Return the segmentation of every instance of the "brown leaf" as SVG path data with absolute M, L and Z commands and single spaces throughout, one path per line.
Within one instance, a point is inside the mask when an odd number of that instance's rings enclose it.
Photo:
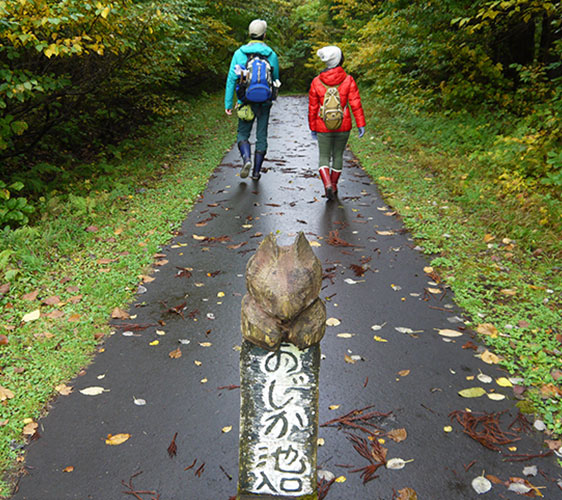
M 36 422 L 31 422 L 24 426 L 23 430 L 23 434 L 27 436 L 32 436 L 36 433 L 38 425 Z
M 63 469 L 63 472 L 69 473 L 74 471 L 74 466 L 67 466 L 67 467 Z
M 77 286 L 70 286 L 66 288 L 66 291 L 69 293 L 76 293 L 81 289 Z
M 87 227 L 86 227 L 85 231 L 88 232 L 97 232 L 99 227 L 92 225 Z
M 181 357 L 182 355 L 182 353 L 179 347 L 178 348 L 174 350 L 169 353 L 169 357 L 173 359 L 177 359 Z
M 551 375 L 555 381 L 558 381 L 561 377 L 562 379 L 562 370 L 558 369 L 554 369 L 551 371 Z
M 471 341 L 467 341 L 462 347 L 464 349 L 470 349 L 477 350 L 478 347 Z
M 118 260 L 119 259 L 111 258 L 101 258 L 96 260 L 96 262 L 101 265 L 105 265 L 109 264 Z
M 356 361 L 348 355 L 346 353 L 344 356 L 345 362 L 346 362 L 350 364 L 355 364 Z
M 6 283 L 1 285 L 0 286 L 0 294 L 4 295 L 8 293 L 10 289 L 10 283 Z
M 552 383 L 551 383 L 543 385 L 540 389 L 541 397 L 542 399 L 546 399 L 556 397 L 556 396 L 561 394 L 562 392 L 559 388 Z
M 55 390 L 60 394 L 66 396 L 72 393 L 73 389 L 73 387 L 64 384 L 60 384 L 55 387 Z
M 130 315 L 125 311 L 117 307 L 115 307 L 110 316 L 114 319 L 121 319 L 125 320 L 130 318 Z
M 168 454 L 169 454 L 170 458 L 174 458 L 172 457 L 176 456 L 177 450 L 177 446 L 175 441 L 178 433 L 176 432 L 167 450 Z
M 418 497 L 416 491 L 411 488 L 405 488 L 398 491 L 399 496 L 398 496 L 397 500 L 418 500 Z
M 75 304 L 79 302 L 84 297 L 82 296 L 84 295 L 80 294 L 69 298 L 68 301 L 69 302 Z
M 168 264 L 169 261 L 165 259 L 161 259 L 163 260 L 159 260 L 154 263 L 155 266 L 159 266 L 160 267 L 165 265 Z
M 410 370 L 402 370 L 398 372 L 398 376 L 399 375 L 403 377 L 408 376 L 410 374 Z
M 497 328 L 493 325 L 489 323 L 484 323 L 477 326 L 477 332 L 481 334 L 481 335 L 485 335 L 489 336 L 493 338 L 497 338 L 498 336 L 498 332 Z
M 68 319 L 69 322 L 73 322 L 80 321 L 81 317 L 81 315 L 79 314 L 72 314 Z
M 560 440 L 545 440 L 545 442 L 550 450 L 559 450 L 562 446 L 562 439 L 558 439 Z
M 3 334 L 1 334 L 0 337 L 0 345 L 7 345 L 9 342 L 9 340 L 7 336 Z
M 117 435 L 108 434 L 105 443 L 108 445 L 114 446 L 119 445 L 123 443 L 128 440 L 131 436 L 130 434 L 125 433 L 115 434 Z
M 238 249 L 247 244 L 247 242 L 246 241 L 238 244 L 228 245 L 227 246 L 228 249 L 234 249 L 232 250 Z
M 394 429 L 389 432 L 388 432 L 387 436 L 394 441 L 398 443 L 399 442 L 404 441 L 407 437 L 407 433 L 406 429 L 402 428 L 398 429 Z
M 499 478 L 496 476 L 489 474 L 488 473 L 485 477 L 491 482 L 495 484 L 504 484 L 504 481 L 503 481 Z
M 0 386 L 0 401 L 4 401 L 8 399 L 12 399 L 15 396 L 13 392 L 10 390 L 2 386 Z
M 64 317 L 64 312 L 59 310 L 54 310 L 50 312 L 46 314 L 45 313 L 45 317 L 52 319 L 57 319 L 62 317 L 63 315 Z
M 35 291 L 27 293 L 22 296 L 22 299 L 25 300 L 31 301 L 36 300 L 37 296 L 39 292 L 40 291 L 36 290 Z

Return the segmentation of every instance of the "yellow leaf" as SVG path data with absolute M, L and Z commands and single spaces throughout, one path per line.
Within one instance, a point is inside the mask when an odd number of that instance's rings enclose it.
M 204 384 L 208 382 L 208 379 L 206 378 L 204 378 L 200 380 L 200 383 Z
M 486 335 L 491 337 L 492 338 L 497 338 L 498 336 L 498 332 L 497 328 L 493 325 L 489 323 L 485 323 L 477 326 L 477 332 L 482 335 Z
M 329 410 L 335 410 L 339 408 L 340 408 L 341 405 L 330 405 L 329 408 Z
M 459 395 L 465 398 L 474 398 L 483 396 L 486 392 L 483 388 L 479 387 L 471 387 L 473 388 L 464 389 L 458 392 Z
M 342 476 L 337 477 L 335 480 L 335 482 L 340 483 L 344 483 L 346 481 L 346 477 L 342 475 Z
M 200 241 L 204 240 L 206 238 L 205 236 L 201 236 L 194 234 L 193 235 L 192 234 L 193 238 L 194 239 Z
M 110 11 L 110 7 L 108 6 L 106 7 L 105 7 L 101 13 L 101 16 L 105 19 L 107 18 Z
M 427 291 L 433 294 L 441 294 L 442 292 L 443 291 L 437 288 L 428 288 Z
M 494 240 L 495 238 L 494 236 L 488 233 L 488 234 L 485 235 L 483 240 L 484 240 L 485 243 L 488 243 Z
M 513 387 L 512 383 L 505 377 L 501 377 L 497 379 L 496 378 L 496 382 L 499 386 L 504 387 Z
M 130 434 L 124 433 L 114 435 L 108 434 L 107 438 L 104 442 L 108 445 L 114 446 L 119 445 L 127 441 L 131 436 Z
M 380 342 L 387 342 L 389 341 L 379 336 L 376 335 L 373 337 L 375 341 Z
M 393 235 L 396 234 L 392 231 L 378 231 L 377 229 L 376 233 L 380 235 L 387 236 Z
M 343 338 L 351 338 L 356 334 L 348 333 L 340 333 L 336 335 L 338 336 L 336 337 Z
M 74 467 L 72 466 L 67 466 L 67 467 L 63 469 L 63 472 L 69 473 L 74 471 Z
M 501 360 L 498 356 L 494 354 L 487 350 L 486 350 L 480 355 L 481 360 L 488 364 L 498 364 Z
M 232 430 L 232 426 L 226 426 L 222 428 L 222 432 L 225 433 L 227 433 L 231 431 Z
M 424 272 L 428 274 L 429 274 L 433 273 L 434 269 L 433 267 L 427 266 L 423 268 Z
M 410 370 L 402 370 L 398 372 L 398 376 L 399 375 L 403 377 L 407 376 L 408 374 L 409 376 Z
M 322 438 L 318 438 L 317 442 L 318 446 L 323 446 L 325 444 L 325 440 Z
M 29 322 L 34 321 L 40 318 L 40 310 L 38 309 L 34 311 L 27 314 L 23 316 L 22 321 L 25 323 Z
M 212 346 L 212 343 L 210 342 L 200 342 L 200 346 L 204 347 L 208 347 Z
M 197 366 L 201 366 L 202 364 L 203 363 L 197 360 L 194 360 L 194 364 Z
M 217 295 L 217 297 L 221 298 L 225 296 L 225 293 L 221 291 L 222 292 L 218 292 Z
M 449 433 L 453 431 L 453 430 L 452 426 L 444 426 L 443 428 L 444 432 Z
M 150 346 L 155 346 L 159 344 L 159 340 L 155 340 L 149 343 Z
M 339 326 L 341 323 L 339 319 L 335 318 L 331 317 L 333 318 L 328 318 L 326 321 L 326 325 L 329 326 Z
M 315 241 L 311 241 L 310 244 L 311 247 L 319 247 L 322 245 L 319 242 Z
M 350 364 L 355 364 L 356 361 L 348 355 L 346 354 L 344 357 L 345 361 Z

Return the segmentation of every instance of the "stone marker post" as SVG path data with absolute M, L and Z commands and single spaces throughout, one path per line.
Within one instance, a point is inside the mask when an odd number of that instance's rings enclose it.
M 324 335 L 326 315 L 325 304 L 318 298 L 322 280 L 322 267 L 303 233 L 299 233 L 294 243 L 287 247 L 278 246 L 274 236 L 268 234 L 248 263 L 246 275 L 248 294 L 243 298 L 241 321 L 243 340 L 240 365 L 241 379 L 241 401 L 238 500 L 277 500 L 286 499 L 317 500 L 318 381 L 320 358 L 319 342 Z

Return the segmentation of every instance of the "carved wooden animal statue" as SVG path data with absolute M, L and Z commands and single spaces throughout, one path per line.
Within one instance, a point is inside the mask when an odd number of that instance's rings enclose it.
M 325 333 L 326 308 L 319 296 L 322 280 L 322 267 L 319 259 L 315 256 L 305 235 L 301 231 L 291 246 L 278 246 L 273 233 L 266 236 L 257 251 L 250 259 L 247 265 L 246 278 L 248 292 L 243 299 L 241 321 L 243 338 L 267 350 L 274 350 L 284 341 L 289 341 L 303 349 L 319 342 Z

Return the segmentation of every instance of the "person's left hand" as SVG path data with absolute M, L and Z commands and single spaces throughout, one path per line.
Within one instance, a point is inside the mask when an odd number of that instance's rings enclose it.
M 365 132 L 365 127 L 358 127 L 358 137 L 361 138 L 362 138 Z
M 225 113 L 230 116 L 232 115 L 232 109 L 225 109 Z

